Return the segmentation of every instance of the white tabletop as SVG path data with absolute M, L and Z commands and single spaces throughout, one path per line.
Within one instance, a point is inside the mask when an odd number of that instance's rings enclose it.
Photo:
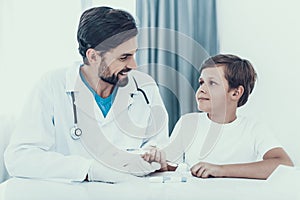
M 187 182 L 169 183 L 151 183 L 148 177 L 140 179 L 136 181 L 130 181 L 116 184 L 112 184 L 96 182 L 72 183 L 67 183 L 51 181 L 13 178 L 0 185 L 1 196 L 0 197 L 1 200 L 65 200 L 69 199 L 74 200 L 86 200 L 103 199 L 107 200 L 114 199 L 124 199 L 137 200 L 145 199 L 149 200 L 180 199 L 198 199 L 213 200 L 218 199 L 227 200 L 268 199 L 287 199 L 300 200 L 300 193 L 298 189 L 300 185 L 300 170 L 288 170 L 284 168 L 280 168 L 267 180 L 216 178 L 203 179 L 192 177 L 188 177 Z M 161 175 L 169 176 L 170 173 L 156 174 Z

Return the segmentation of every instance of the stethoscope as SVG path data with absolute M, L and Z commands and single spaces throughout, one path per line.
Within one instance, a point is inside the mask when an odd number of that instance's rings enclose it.
M 75 96 L 74 91 L 71 91 L 72 104 L 73 112 L 73 126 L 70 131 L 70 136 L 71 134 L 72 139 L 77 140 L 79 139 L 82 134 L 82 130 L 78 127 L 77 110 L 75 102 Z M 145 92 L 145 91 L 138 87 L 138 85 L 136 79 L 133 77 L 132 77 L 134 81 L 136 87 L 136 91 L 142 93 L 146 103 L 149 105 L 149 101 Z M 136 94 L 134 93 L 132 93 L 130 94 L 131 98 Z
M 82 134 L 82 130 L 78 127 L 77 122 L 77 111 L 75 101 L 75 96 L 74 91 L 71 91 L 71 95 L 73 108 L 73 122 L 74 124 L 70 131 L 71 137 L 75 140 L 79 139 Z

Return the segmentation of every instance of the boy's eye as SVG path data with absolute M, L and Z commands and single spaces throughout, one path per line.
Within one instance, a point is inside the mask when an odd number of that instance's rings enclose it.
M 211 86 L 216 85 L 217 85 L 217 83 L 213 81 L 208 82 L 211 84 L 209 85 L 213 85 Z

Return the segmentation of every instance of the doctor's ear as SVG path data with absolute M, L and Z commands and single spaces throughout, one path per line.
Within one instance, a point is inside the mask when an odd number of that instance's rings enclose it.
M 96 50 L 90 48 L 90 50 L 89 48 L 86 52 L 86 57 L 88 60 L 90 64 L 94 64 L 95 63 L 101 62 L 101 57 L 97 54 Z

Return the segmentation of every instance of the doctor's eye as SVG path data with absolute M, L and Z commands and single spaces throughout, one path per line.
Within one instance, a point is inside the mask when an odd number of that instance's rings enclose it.
M 121 56 L 119 59 L 121 62 L 126 61 L 128 59 L 128 55 L 123 55 L 125 56 Z

